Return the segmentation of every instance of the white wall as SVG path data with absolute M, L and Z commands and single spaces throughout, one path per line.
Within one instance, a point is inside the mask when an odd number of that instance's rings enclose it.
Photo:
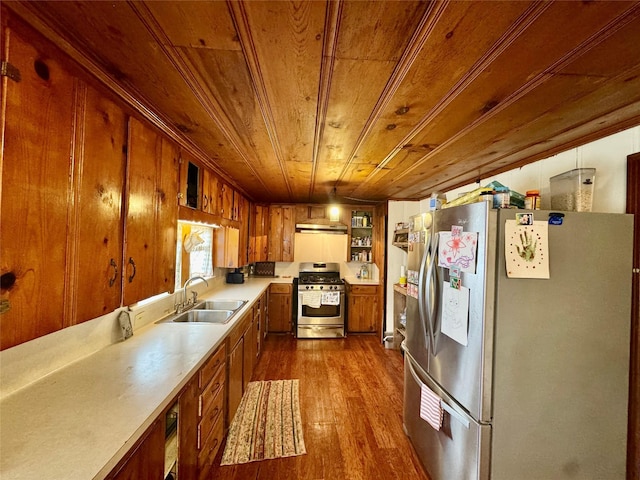
M 388 214 L 387 221 L 388 229 L 386 242 L 388 246 L 387 251 L 386 266 L 387 270 L 386 291 L 386 296 L 387 300 L 385 308 L 385 332 L 393 332 L 394 328 L 394 314 L 393 301 L 394 297 L 393 284 L 398 283 L 400 275 L 400 265 L 406 266 L 407 260 L 407 253 L 403 250 L 392 245 L 395 227 L 396 223 L 407 222 L 410 216 L 420 213 L 420 202 L 394 201 L 388 201 Z
M 496 180 L 514 190 L 523 194 L 528 190 L 539 189 L 541 194 L 541 209 L 550 209 L 550 190 L 549 177 L 577 168 L 596 168 L 594 187 L 593 212 L 624 213 L 626 208 L 626 156 L 640 151 L 640 125 L 602 139 L 539 161 L 518 169 L 513 170 L 494 176 L 481 179 L 480 185 L 475 183 L 447 192 L 447 200 L 453 200 L 460 193 L 472 190 Z
M 624 213 L 626 208 L 626 156 L 640 151 L 640 126 L 638 126 L 536 162 L 529 165 L 494 176 L 481 179 L 480 185 L 473 183 L 445 193 L 448 201 L 457 198 L 459 193 L 466 192 L 496 180 L 514 190 L 524 194 L 528 190 L 538 189 L 541 193 L 541 209 L 550 209 L 550 190 L 549 177 L 577 168 L 596 168 L 593 208 L 593 212 Z M 398 281 L 401 265 L 406 265 L 406 253 L 392 245 L 394 227 L 397 222 L 406 221 L 411 215 L 428 210 L 428 197 L 417 202 L 400 202 L 390 201 L 388 207 L 388 218 L 389 232 L 387 240 L 388 249 L 387 262 L 387 278 L 386 332 L 393 332 L 393 284 Z

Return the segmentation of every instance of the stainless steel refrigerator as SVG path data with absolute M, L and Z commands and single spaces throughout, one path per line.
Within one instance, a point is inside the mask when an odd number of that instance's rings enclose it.
M 412 216 L 409 240 L 405 362 L 404 427 L 432 480 L 566 480 L 588 479 L 609 480 L 625 478 L 630 331 L 632 215 L 564 212 L 555 216 L 546 211 L 492 210 L 484 202 Z M 528 235 L 516 237 L 516 248 L 504 237 L 508 221 L 515 220 L 517 213 L 532 213 L 534 222 L 548 222 L 546 248 L 537 253 L 548 257 L 548 278 L 508 278 L 505 249 L 515 248 L 524 256 L 525 246 L 538 247 Z M 442 239 L 450 239 L 453 225 L 477 234 L 473 272 L 439 266 L 445 247 Z M 468 305 L 462 340 L 443 332 L 445 300 L 456 281 L 463 287 L 467 289 Z M 441 400 L 441 425 L 430 426 L 419 413 L 425 402 L 425 388 Z

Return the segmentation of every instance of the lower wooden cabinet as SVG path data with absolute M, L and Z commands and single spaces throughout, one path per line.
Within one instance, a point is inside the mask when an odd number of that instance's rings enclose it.
M 203 480 L 210 477 L 210 472 L 226 431 L 236 412 L 256 364 L 259 350 L 261 325 L 265 307 L 266 294 L 261 296 L 237 323 L 224 342 L 189 381 L 177 397 L 178 411 L 178 473 L 180 480 Z M 111 480 L 163 479 L 165 468 L 165 415 L 163 414 L 110 474 L 107 478 Z
M 264 339 L 264 335 L 266 328 L 266 299 L 267 295 L 265 293 L 257 300 L 253 308 L 253 332 L 254 330 L 253 339 L 255 349 L 254 364 L 254 368 L 261 354 Z
M 241 337 L 231 349 L 227 360 L 228 368 L 227 416 L 227 424 L 229 426 L 241 401 L 243 390 L 243 355 L 244 339 Z
M 228 337 L 229 354 L 227 358 L 227 381 L 228 385 L 227 396 L 227 426 L 230 425 L 239 405 L 247 385 L 251 378 L 255 364 L 255 360 L 256 350 L 254 336 L 254 314 L 253 308 L 244 315 L 231 332 Z
M 151 426 L 136 445 L 122 461 L 107 477 L 108 480 L 128 480 L 151 479 L 164 479 L 165 425 L 161 417 Z
M 347 303 L 348 307 L 347 314 L 347 327 L 349 333 L 373 333 L 377 332 L 379 322 L 380 310 L 378 300 L 378 286 L 374 285 L 355 285 L 347 284 Z
M 198 474 L 199 479 L 208 478 L 210 470 L 223 438 L 224 432 L 224 409 L 226 374 L 225 361 L 226 349 L 223 345 L 200 370 L 200 385 L 204 385 L 200 388 L 199 405 L 199 422 L 197 430 Z
M 199 374 L 190 380 L 190 381 L 182 392 L 179 397 L 178 446 L 178 471 L 181 479 L 194 479 L 198 477 L 198 451 L 196 441 L 198 437 L 199 399 L 200 390 L 199 385 Z
M 269 289 L 268 312 L 268 332 L 275 332 L 279 333 L 286 332 L 291 332 L 292 328 L 292 308 L 291 304 L 292 296 L 292 284 L 272 284 Z

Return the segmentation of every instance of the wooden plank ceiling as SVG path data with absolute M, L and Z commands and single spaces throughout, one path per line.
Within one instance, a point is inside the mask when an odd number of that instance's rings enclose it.
M 337 1 L 146 1 L 6 2 L 9 6 L 83 63 L 113 79 L 212 160 L 210 166 L 232 179 L 234 185 L 255 201 L 274 202 L 380 201 L 387 199 L 418 199 L 512 168 L 640 123 L 640 3 L 619 1 L 563 1 L 559 2 L 493 1 Z

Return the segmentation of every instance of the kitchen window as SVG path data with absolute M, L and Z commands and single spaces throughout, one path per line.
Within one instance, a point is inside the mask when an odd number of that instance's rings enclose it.
M 185 222 L 178 222 L 178 233 L 176 261 L 176 280 L 175 287 L 177 291 L 182 287 L 184 280 L 194 276 L 213 277 L 213 233 L 214 227 L 210 225 L 197 224 Z

